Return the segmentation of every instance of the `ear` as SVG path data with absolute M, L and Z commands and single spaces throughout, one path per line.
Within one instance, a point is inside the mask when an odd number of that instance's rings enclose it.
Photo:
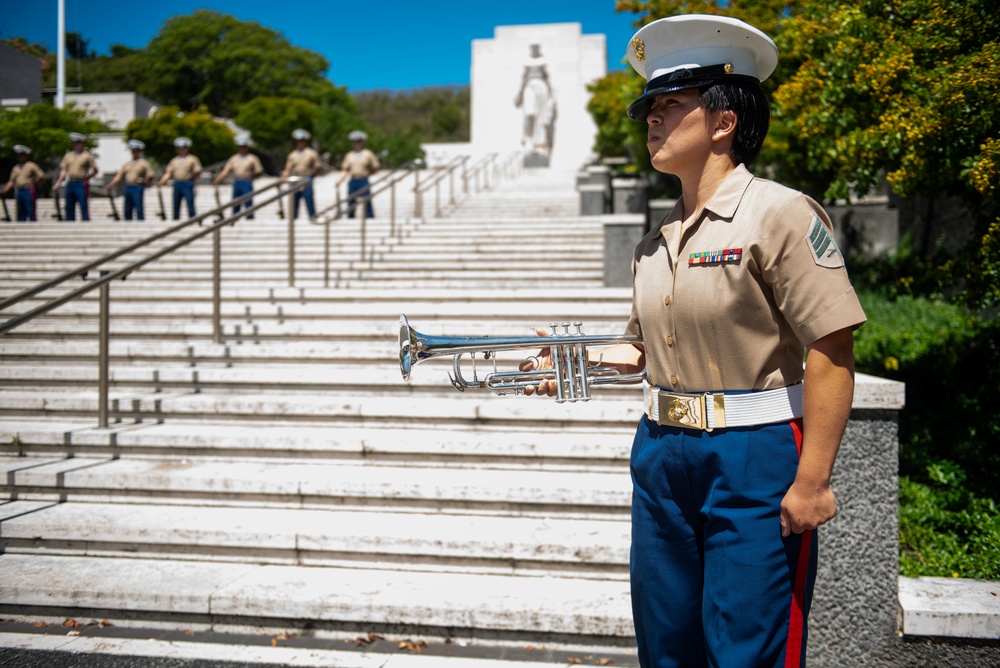
M 719 141 L 729 137 L 734 137 L 738 120 L 736 113 L 731 110 L 725 110 L 715 114 L 715 126 L 713 130 L 713 140 Z

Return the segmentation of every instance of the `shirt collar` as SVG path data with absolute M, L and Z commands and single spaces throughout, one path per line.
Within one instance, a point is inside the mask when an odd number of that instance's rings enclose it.
M 723 219 L 731 220 L 735 214 L 741 200 L 743 196 L 754 177 L 742 162 L 721 183 L 704 207 L 703 211 L 711 211 L 719 217 Z M 658 234 L 662 236 L 663 230 L 669 223 L 678 222 L 683 214 L 679 201 L 666 217 L 658 230 Z

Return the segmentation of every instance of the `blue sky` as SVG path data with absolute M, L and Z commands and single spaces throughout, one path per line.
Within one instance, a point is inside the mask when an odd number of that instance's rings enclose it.
M 472 39 L 492 38 L 494 26 L 571 22 L 580 23 L 584 34 L 605 34 L 607 43 L 609 70 L 621 68 L 625 48 L 633 33 L 634 15 L 614 12 L 615 0 L 497 0 L 491 1 L 340 0 L 285 2 L 278 0 L 90 0 L 65 0 L 67 32 L 80 32 L 97 54 L 107 54 L 112 43 L 143 48 L 170 16 L 189 13 L 203 7 L 257 22 L 281 33 L 295 45 L 322 53 L 330 63 L 329 79 L 353 92 L 376 89 L 407 89 L 425 86 L 469 83 Z M 21 37 L 56 50 L 57 0 L 0 0 L 0 38 Z M 73 86 L 70 71 L 66 83 Z

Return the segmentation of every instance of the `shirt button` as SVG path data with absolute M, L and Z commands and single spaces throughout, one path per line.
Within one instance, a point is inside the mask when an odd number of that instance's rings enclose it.
M 673 337 L 672 336 L 668 336 L 666 340 L 668 347 L 672 347 L 674 343 Z
M 668 294 L 664 299 L 664 305 L 665 305 L 669 306 L 671 302 L 671 298 Z
M 676 387 L 679 383 L 679 380 L 676 375 L 672 375 L 670 379 L 671 384 Z

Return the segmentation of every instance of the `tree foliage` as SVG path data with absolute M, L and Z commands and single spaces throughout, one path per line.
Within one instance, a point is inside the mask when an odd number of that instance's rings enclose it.
M 390 91 L 377 91 L 359 92 L 355 96 L 360 114 L 369 125 L 377 128 L 386 135 L 420 136 L 424 142 L 468 141 L 470 136 L 469 110 L 470 106 L 470 92 L 468 87 L 439 86 L 398 92 Z
M 293 143 L 291 136 L 292 131 L 300 127 L 313 133 L 319 108 L 315 103 L 299 98 L 259 97 L 240 105 L 233 120 L 239 126 L 251 132 L 255 145 L 267 151 L 280 150 L 288 151 Z
M 337 89 L 324 75 L 330 64 L 318 53 L 293 45 L 281 34 L 256 22 L 242 21 L 232 16 L 209 10 L 197 10 L 191 14 L 172 17 L 164 23 L 159 32 L 146 46 L 147 77 L 138 91 L 149 98 L 188 110 L 204 105 L 217 114 L 232 117 L 239 105 L 259 97 L 296 97 L 319 103 L 332 101 Z
M 157 110 L 151 117 L 135 119 L 128 124 L 126 131 L 129 138 L 143 141 L 146 145 L 145 156 L 162 165 L 166 164 L 177 152 L 172 142 L 178 137 L 186 137 L 192 140 L 191 153 L 198 156 L 203 165 L 209 165 L 226 159 L 236 151 L 233 131 L 226 125 L 214 119 L 205 106 L 201 107 L 191 112 L 184 112 L 173 105 Z
M 917 196 L 957 196 L 978 219 L 973 241 L 956 264 L 957 287 L 974 309 L 1000 304 L 1000 162 L 1000 17 L 992 0 L 860 0 L 736 1 L 721 3 L 703 0 L 618 0 L 617 10 L 639 13 L 637 26 L 664 16 L 686 13 L 723 14 L 740 18 L 772 35 L 779 47 L 780 61 L 775 74 L 763 84 L 772 97 L 772 125 L 758 164 L 764 164 L 768 174 L 819 199 L 840 199 L 867 192 L 885 179 L 895 194 L 905 198 Z M 628 67 L 624 74 L 613 72 L 593 86 L 590 110 L 598 124 L 597 149 L 600 155 L 640 155 L 641 135 L 614 115 L 634 98 L 641 81 Z M 640 170 L 651 170 L 644 161 L 635 160 Z
M 86 146 L 92 149 L 97 143 L 93 135 L 107 129 L 100 121 L 86 117 L 85 112 L 71 105 L 61 110 L 47 103 L 38 103 L 19 110 L 0 109 L 0 146 L 2 150 L 3 174 L 7 173 L 15 161 L 11 148 L 16 144 L 27 145 L 32 151 L 30 158 L 44 169 L 55 168 L 63 156 L 71 147 L 68 136 L 69 132 L 79 132 L 88 136 Z

